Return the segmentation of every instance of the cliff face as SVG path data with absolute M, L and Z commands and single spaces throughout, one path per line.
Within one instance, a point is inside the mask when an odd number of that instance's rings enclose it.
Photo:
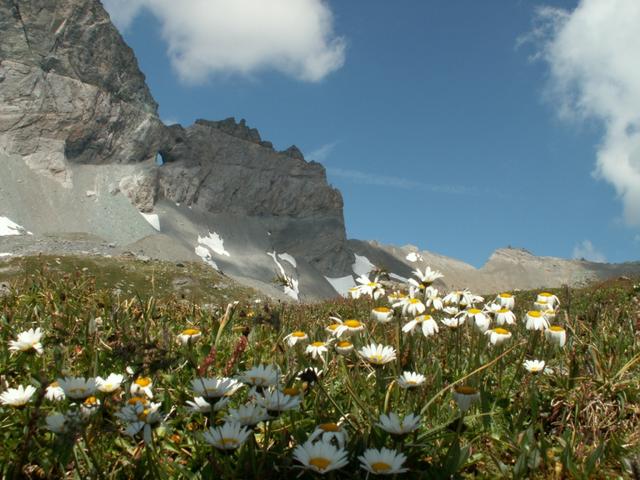
M 232 119 L 217 121 L 200 120 L 186 129 L 178 125 L 167 127 L 158 119 L 157 108 L 132 51 L 126 44 L 98 0 L 0 0 L 0 153 L 20 157 L 33 172 L 53 179 L 69 190 L 78 189 L 86 176 L 86 165 L 103 166 L 95 175 L 112 175 L 110 194 L 124 194 L 137 209 L 149 213 L 158 200 L 166 199 L 206 214 L 223 214 L 260 219 L 272 237 L 274 248 L 290 248 L 325 274 L 339 273 L 352 261 L 346 248 L 341 194 L 327 184 L 324 168 L 319 164 L 305 161 L 300 151 L 294 146 L 280 153 L 254 129 Z M 156 166 L 153 160 L 160 151 L 165 165 Z
M 0 0 L 0 143 L 6 152 L 20 155 L 33 170 L 52 176 L 68 187 L 73 183 L 67 162 L 94 163 L 115 163 L 138 162 L 153 156 L 162 142 L 165 128 L 157 116 L 157 106 L 148 89 L 133 53 L 123 40 L 99 2 L 88 0 L 34 0 L 30 1 Z

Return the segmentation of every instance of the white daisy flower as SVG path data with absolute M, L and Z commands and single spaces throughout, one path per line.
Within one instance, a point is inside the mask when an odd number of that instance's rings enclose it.
M 372 343 L 362 348 L 359 352 L 360 356 L 367 361 L 375 366 L 380 366 L 390 362 L 396 359 L 396 352 L 394 348 L 390 346 L 386 346 L 372 342 Z
M 362 295 L 362 291 L 357 287 L 352 287 L 348 289 L 348 294 L 350 298 L 354 299 L 358 299 Z
M 414 320 L 410 321 L 401 328 L 404 333 L 413 333 L 416 327 L 420 325 L 423 335 L 426 337 L 432 336 L 439 332 L 438 326 L 435 320 L 429 315 L 425 314 L 417 316 Z
M 405 472 L 409 469 L 402 467 L 407 459 L 405 455 L 394 450 L 385 448 L 379 449 L 370 448 L 365 451 L 363 455 L 358 457 L 361 463 L 361 467 L 371 473 L 377 475 L 391 475 Z
M 26 352 L 33 350 L 39 354 L 43 354 L 43 348 L 41 341 L 43 334 L 42 330 L 40 328 L 32 329 L 19 333 L 16 340 L 9 341 L 9 351 L 16 351 Z
M 546 302 L 551 309 L 555 309 L 560 306 L 560 302 L 559 298 L 555 295 L 551 293 L 547 292 L 542 292 L 537 295 L 536 302 Z
M 275 416 L 279 415 L 282 412 L 290 410 L 298 409 L 302 399 L 300 395 L 289 395 L 279 390 L 266 390 L 260 395 L 256 395 L 256 403 L 265 408 L 270 415 Z
M 145 395 L 149 398 L 153 398 L 153 391 L 152 393 L 153 383 L 151 377 L 137 377 L 132 383 L 130 387 L 130 391 L 131 395 Z
M 336 442 L 338 447 L 343 449 L 348 439 L 347 431 L 338 424 L 329 422 L 331 423 L 325 423 L 319 424 L 308 438 L 308 442 L 315 442 L 319 439 L 323 442 L 331 443 L 332 441 Z
M 418 387 L 422 385 L 426 382 L 426 377 L 420 373 L 414 372 L 405 371 L 397 380 L 399 386 L 404 389 L 414 388 Z
M 21 407 L 25 405 L 29 402 L 36 391 L 36 388 L 30 385 L 24 387 L 20 385 L 16 388 L 9 388 L 4 392 L 0 396 L 0 404 L 15 407 Z
M 294 459 L 301 463 L 306 469 L 311 470 L 322 475 L 333 470 L 336 470 L 348 465 L 348 452 L 342 448 L 339 448 L 328 442 L 320 441 L 314 443 L 308 441 L 303 444 L 296 447 L 293 454 Z
M 483 301 L 483 297 L 472 294 L 469 290 L 466 289 L 461 291 L 460 290 L 452 292 L 446 295 L 443 299 L 443 303 L 446 305 L 455 305 L 464 308 Z
M 480 399 L 480 395 L 479 391 L 475 388 L 470 386 L 456 386 L 453 390 L 453 396 L 461 412 L 465 412 L 469 410 L 472 404 Z
M 516 323 L 516 316 L 512 311 L 507 308 L 501 308 L 494 313 L 494 317 L 497 325 L 501 326 L 505 324 L 512 325 Z
M 365 326 L 363 323 L 358 320 L 354 319 L 346 319 L 342 324 L 345 329 L 345 333 L 349 334 L 353 334 L 358 333 L 364 330 Z
M 424 303 L 419 299 L 415 297 L 416 293 L 416 289 L 411 289 L 409 295 L 409 296 L 403 298 L 393 304 L 393 308 L 400 307 L 402 310 L 402 316 L 410 316 L 414 317 L 423 313 L 426 309 Z
M 476 308 L 470 308 L 461 313 L 469 319 L 474 320 L 476 326 L 481 332 L 485 332 L 489 328 L 490 324 L 490 319 L 485 313 L 480 310 Z
M 324 356 L 328 351 L 329 343 L 320 341 L 316 341 L 309 344 L 305 349 L 305 353 L 309 355 L 314 359 L 320 359 L 323 361 L 325 360 Z
M 500 327 L 495 327 L 497 328 L 490 329 L 484 332 L 485 334 L 489 336 L 489 340 L 491 345 L 499 345 L 511 339 L 512 337 L 512 333 L 505 329 Z
M 371 297 L 376 300 L 385 294 L 385 290 L 378 280 L 376 276 L 372 282 L 367 275 L 362 275 L 355 281 L 360 284 L 358 288 L 359 288 L 361 295 L 367 295 Z
M 65 399 L 65 394 L 63 389 L 62 389 L 56 380 L 48 385 L 45 391 L 45 398 L 50 401 L 60 401 Z
M 207 413 L 212 411 L 219 411 L 227 407 L 231 397 L 218 398 L 213 404 L 208 402 L 203 396 L 197 396 L 199 397 L 194 397 L 193 401 L 186 401 L 187 407 L 188 405 L 190 411 L 194 413 Z
M 413 275 L 417 277 L 418 281 L 413 278 L 409 279 L 409 283 L 413 286 L 421 290 L 425 290 L 427 288 L 436 280 L 445 276 L 441 272 L 434 270 L 432 270 L 428 265 L 423 273 L 418 267 L 414 272 L 413 270 Z
M 295 331 L 284 337 L 284 341 L 286 342 L 288 346 L 292 347 L 298 343 L 299 342 L 303 342 L 307 341 L 309 337 L 308 336 L 305 332 L 301 331 Z
M 465 315 L 458 315 L 460 316 L 449 318 L 445 318 L 441 319 L 441 322 L 446 326 L 453 329 L 457 328 L 465 323 L 466 317 Z
M 388 302 L 388 303 L 393 304 L 409 296 L 405 293 L 400 291 L 394 291 L 387 296 Z
M 335 348 L 338 353 L 342 355 L 347 355 L 353 351 L 354 349 L 354 344 L 349 341 L 340 341 L 335 344 Z
M 198 340 L 202 336 L 202 332 L 196 328 L 187 328 L 180 333 L 177 337 L 179 342 L 183 345 L 187 345 L 193 343 Z
M 46 424 L 46 428 L 54 433 L 61 434 L 68 432 L 67 417 L 60 413 L 53 413 L 48 415 L 45 419 Z
M 230 423 L 228 422 L 220 427 L 209 427 L 208 431 L 203 433 L 203 437 L 206 442 L 218 449 L 223 450 L 234 450 L 243 445 L 251 434 L 251 430 L 250 430 L 238 423 Z
M 83 400 L 90 396 L 94 395 L 96 390 L 96 383 L 94 378 L 74 377 L 66 377 L 63 379 L 58 378 L 57 382 L 67 398 L 77 400 Z
M 268 419 L 269 416 L 265 408 L 254 403 L 249 403 L 236 408 L 230 408 L 227 415 L 223 418 L 227 422 L 239 423 L 239 424 L 253 428 L 259 423 Z
M 98 390 L 104 393 L 112 393 L 119 389 L 121 385 L 124 380 L 124 376 L 121 374 L 112 373 L 105 379 L 99 376 L 95 378 L 95 382 Z
M 504 292 L 498 295 L 494 301 L 503 308 L 505 308 L 509 310 L 513 310 L 515 303 L 515 298 L 512 294 Z
M 82 419 L 86 419 L 91 416 L 97 412 L 101 404 L 99 399 L 94 396 L 89 396 L 84 400 L 80 406 L 80 411 Z
M 526 330 L 545 330 L 549 326 L 547 320 L 544 315 L 544 313 L 538 310 L 532 310 L 527 312 L 526 317 Z
M 534 309 L 539 311 L 544 312 L 551 309 L 549 304 L 546 299 L 545 300 L 541 300 L 537 301 L 534 302 Z
M 545 361 L 543 360 L 528 360 L 524 361 L 524 368 L 528 371 L 528 372 L 536 374 L 542 372 L 545 368 Z
M 376 321 L 380 323 L 387 323 L 391 321 L 393 317 L 394 313 L 393 309 L 383 306 L 378 307 L 374 307 L 371 311 L 371 319 Z
M 548 340 L 562 348 L 566 343 L 566 330 L 562 327 L 558 325 L 550 325 L 545 331 L 545 335 Z
M 265 387 L 274 386 L 278 384 L 280 376 L 280 371 L 276 366 L 268 365 L 257 365 L 239 375 L 239 380 L 246 384 L 258 387 Z
M 203 378 L 199 377 L 191 381 L 192 388 L 196 395 L 201 396 L 209 400 L 218 399 L 227 396 L 231 396 L 244 385 L 236 379 L 224 377 L 220 378 Z
M 158 410 L 161 404 L 150 402 L 147 404 L 137 403 L 133 405 L 127 405 L 114 415 L 127 423 L 124 433 L 132 437 L 142 431 L 144 442 L 148 444 L 152 443 L 152 428 L 157 425 L 162 421 L 162 417 Z
M 424 301 L 427 308 L 432 308 L 436 310 L 442 310 L 444 307 L 443 300 L 440 298 L 438 289 L 431 287 L 427 287 L 425 290 Z
M 413 414 L 412 413 L 408 414 L 402 419 L 394 412 L 390 412 L 389 415 L 381 414 L 379 418 L 379 422 L 377 425 L 385 431 L 394 435 L 404 435 L 413 432 L 418 428 L 420 421 L 420 417 Z
M 459 312 L 460 311 L 458 307 L 453 305 L 449 305 L 451 306 L 444 306 L 442 310 L 443 312 L 452 317 L 456 316 Z

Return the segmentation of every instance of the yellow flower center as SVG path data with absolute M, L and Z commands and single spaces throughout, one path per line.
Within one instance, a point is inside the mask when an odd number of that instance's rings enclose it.
M 84 403 L 86 406 L 90 406 L 97 405 L 98 402 L 96 397 L 94 396 L 89 396 L 84 402 Z
M 345 325 L 350 328 L 357 328 L 361 326 L 362 324 L 360 321 L 352 319 L 351 319 L 344 321 L 344 325 Z
M 228 446 L 226 445 L 232 446 L 236 445 L 238 442 L 238 440 L 234 438 L 227 438 L 223 437 L 222 439 L 221 437 L 221 444 L 224 446 Z
M 506 308 L 503 308 L 499 310 L 498 309 L 497 313 L 504 314 L 508 313 L 510 310 Z
M 509 333 L 509 331 L 503 328 L 498 327 L 493 329 L 494 332 L 500 335 L 508 335 Z
M 145 409 L 140 413 L 138 415 L 138 419 L 142 421 L 146 421 L 147 417 L 151 410 L 149 409 Z
M 319 428 L 326 432 L 337 432 L 341 429 L 340 428 L 336 423 L 324 423 L 319 425 Z
M 79 394 L 83 394 L 89 390 L 85 387 L 73 387 L 75 388 L 70 388 L 69 391 L 72 395 Z
M 182 335 L 190 336 L 194 336 L 200 334 L 200 330 L 193 328 L 188 328 L 184 330 L 183 329 Z
M 547 300 L 543 299 L 544 300 L 539 300 L 536 302 L 535 303 L 543 305 L 546 305 L 548 303 Z
M 291 335 L 291 336 L 301 338 L 305 337 L 307 335 L 304 332 L 300 331 L 294 331 Z
M 418 322 L 422 322 L 426 321 L 431 320 L 432 317 L 430 315 L 426 314 L 416 317 L 415 320 Z
M 538 295 L 541 296 L 545 297 L 549 297 L 553 296 L 553 294 L 548 292 L 542 292 Z
M 59 387 L 59 383 L 57 381 L 53 381 L 49 386 L 53 388 L 57 388 Z
M 378 364 L 382 364 L 383 362 L 383 356 L 379 354 L 375 354 L 370 357 L 370 362 L 373 363 Z
M 549 331 L 550 330 L 554 332 L 563 332 L 566 330 L 562 327 L 557 325 L 553 325 L 549 327 Z
M 321 347 L 325 346 L 325 342 L 317 341 L 310 344 L 314 347 Z
M 475 315 L 481 313 L 481 310 L 474 308 L 472 308 L 467 310 L 467 312 L 471 315 Z
M 367 285 L 370 287 L 377 287 L 377 283 L 371 282 L 370 281 Z
M 410 385 L 417 385 L 417 382 L 414 380 L 406 380 L 406 383 Z
M 391 309 L 388 307 L 375 307 L 373 310 L 379 313 L 387 313 L 391 312 Z
M 321 457 L 317 457 L 309 459 L 309 464 L 314 466 L 320 470 L 323 471 L 331 464 L 331 460 Z
M 144 405 L 145 404 L 147 403 L 147 399 L 143 397 L 139 397 L 137 396 L 129 399 L 127 402 L 130 405 L 135 405 L 139 403 Z
M 421 303 L 419 299 L 413 298 L 412 297 L 409 301 L 409 303 L 414 304 L 416 304 Z
M 390 470 L 392 466 L 384 462 L 376 462 L 372 464 L 371 465 L 372 469 L 377 473 L 386 472 Z
M 542 316 L 542 312 L 538 311 L 529 311 L 527 315 L 531 317 L 538 318 L 539 318 Z
M 295 396 L 299 394 L 299 389 L 295 387 L 288 387 L 290 388 L 285 388 L 281 391 L 285 394 L 291 396 Z
M 336 330 L 339 326 L 340 328 L 340 324 L 332 324 L 328 326 L 327 329 L 332 330 L 330 331 Z
M 499 296 L 502 298 L 512 298 L 512 295 L 508 293 L 501 293 Z
M 144 388 L 150 385 L 151 385 L 152 381 L 149 377 L 140 377 L 136 379 L 134 383 L 139 386 Z
M 477 389 L 473 387 L 469 386 L 456 386 L 455 389 L 456 392 L 463 395 L 473 395 L 477 393 Z
M 348 348 L 352 346 L 352 343 L 348 341 L 340 341 L 337 345 L 338 347 L 343 348 Z

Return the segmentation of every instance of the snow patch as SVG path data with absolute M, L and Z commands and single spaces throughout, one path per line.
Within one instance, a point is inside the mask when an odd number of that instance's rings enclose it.
M 17 224 L 8 218 L 0 215 L 0 236 L 24 235 L 25 233 L 31 235 L 33 234 L 27 231 L 21 226 Z
M 280 271 L 281 276 L 286 283 L 284 286 L 284 293 L 294 299 L 299 301 L 299 280 L 288 276 L 282 264 L 278 261 L 278 257 L 285 259 L 281 255 L 277 255 L 275 250 L 272 253 L 266 252 L 273 260 Z M 295 262 L 292 256 L 291 258 Z
M 325 278 L 332 286 L 337 293 L 344 297 L 348 297 L 350 289 L 356 286 L 353 276 L 349 275 L 344 277 L 331 278 L 325 276 Z
M 352 266 L 354 273 L 359 276 L 363 275 L 368 276 L 369 273 L 376 268 L 369 260 L 367 257 L 358 255 L 354 253 L 355 257 L 355 261 Z
M 289 263 L 295 268 L 297 268 L 297 264 L 295 258 L 289 254 L 287 253 L 281 253 L 283 254 L 278 254 L 278 257 L 283 260 L 287 261 Z
M 148 214 L 141 212 L 139 212 L 143 217 L 155 230 L 160 231 L 160 223 L 159 216 L 156 214 Z
M 419 253 L 415 252 L 409 252 L 411 253 L 407 254 L 405 258 L 410 262 L 414 263 L 419 261 L 423 261 L 424 260 L 422 256 Z
M 205 237 L 198 236 L 198 243 L 207 247 L 216 254 L 230 257 L 230 253 L 224 249 L 224 240 L 215 232 L 209 232 L 209 236 Z
M 219 271 L 219 268 L 215 262 L 212 258 L 211 253 L 207 247 L 201 245 L 195 246 L 195 252 L 198 256 L 202 258 L 203 261 L 215 269 Z

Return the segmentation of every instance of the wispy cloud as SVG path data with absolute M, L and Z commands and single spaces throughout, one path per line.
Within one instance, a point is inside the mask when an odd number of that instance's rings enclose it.
M 599 251 L 596 248 L 590 240 L 584 240 L 576 245 L 573 250 L 573 259 L 584 259 L 593 262 L 602 263 L 606 263 L 606 257 Z
M 482 193 L 478 188 L 459 185 L 439 184 L 430 184 L 399 177 L 375 174 L 356 170 L 328 167 L 327 171 L 330 176 L 339 177 L 357 184 L 388 187 L 395 188 L 413 190 L 420 190 L 441 193 L 461 195 L 474 195 Z
M 337 145 L 339 143 L 336 141 L 327 143 L 312 151 L 305 155 L 306 160 L 314 160 L 320 162 L 325 162 Z
M 341 68 L 345 61 L 346 40 L 333 31 L 333 14 L 328 2 L 320 0 L 104 0 L 104 4 L 119 29 L 126 30 L 145 8 L 160 21 L 163 37 L 167 43 L 167 52 L 173 66 L 182 80 L 188 83 L 202 83 L 213 76 L 230 74 L 249 75 L 268 70 L 275 70 L 303 81 L 318 82 L 331 73 Z
M 636 0 L 581 0 L 573 11 L 549 7 L 538 8 L 534 29 L 526 40 L 534 42 L 537 49 L 534 57 L 547 63 L 550 70 L 549 93 L 562 118 L 581 119 L 595 119 L 601 122 L 605 129 L 604 139 L 597 152 L 597 162 L 594 175 L 611 183 L 624 206 L 624 218 L 628 225 L 640 226 L 640 63 L 637 56 L 640 48 L 640 2 Z

